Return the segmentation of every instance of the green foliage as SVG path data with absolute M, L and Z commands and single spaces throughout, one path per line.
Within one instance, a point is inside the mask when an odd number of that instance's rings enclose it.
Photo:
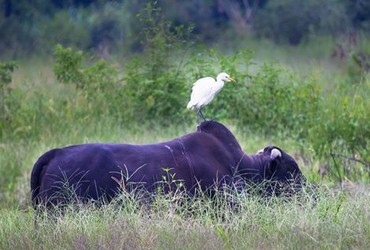
M 162 17 L 160 8 L 154 3 L 149 3 L 146 8 L 138 17 L 145 27 L 141 34 L 144 51 L 128 60 L 123 68 L 124 85 L 120 81 L 120 73 L 115 66 L 105 61 L 90 60 L 90 64 L 87 63 L 87 56 L 80 51 L 75 51 L 57 44 L 55 51 L 55 59 L 54 72 L 58 80 L 65 84 L 73 83 L 81 94 L 85 97 L 90 107 L 89 111 L 99 116 L 99 114 L 112 116 L 140 123 L 144 121 L 149 123 L 154 122 L 162 124 L 180 124 L 184 122 L 185 107 L 187 96 L 186 79 L 183 71 L 187 42 L 191 29 L 180 26 L 174 27 Z M 179 62 L 173 59 L 179 57 Z
M 370 75 L 370 54 L 365 52 L 355 52 L 351 54 L 349 59 L 347 59 L 346 65 L 346 69 L 349 77 L 351 81 L 353 84 L 357 84 L 363 82 L 367 81 L 366 80 Z
M 17 67 L 17 63 L 15 62 L 11 62 L 3 63 L 5 62 L 0 62 L 0 88 L 5 88 L 5 86 L 11 83 L 12 79 L 11 75 L 13 72 Z
M 80 70 L 82 66 L 83 58 L 83 52 L 81 51 L 76 52 L 71 49 L 73 48 L 66 48 L 59 44 L 55 46 L 54 56 L 55 64 L 53 69 L 54 73 L 58 80 L 64 83 L 76 83 L 76 87 L 82 87 L 81 84 L 83 84 L 84 80 Z
M 318 0 L 313 0 L 301 2 L 293 0 L 285 0 L 283 1 L 268 1 L 265 7 L 256 12 L 255 23 L 257 34 L 260 36 L 269 38 L 277 42 L 287 42 L 294 45 L 300 44 L 303 41 L 308 39 L 310 35 L 323 34 L 330 34 L 335 35 L 338 33 L 344 32 L 350 25 L 348 17 L 346 15 L 345 1 L 333 0 L 323 2 Z
M 163 124 L 174 123 L 178 124 L 185 121 L 184 116 L 186 102 L 187 98 L 186 91 L 185 79 L 181 72 L 176 72 L 173 65 L 168 67 L 167 69 L 162 67 L 162 65 L 151 62 L 142 57 L 133 59 L 125 68 L 126 73 L 125 78 L 126 85 L 124 90 L 123 97 L 127 105 L 127 111 L 130 118 L 136 121 L 155 121 Z M 166 70 L 166 72 L 160 72 L 160 70 Z
M 109 114 L 113 116 L 120 117 L 120 109 L 122 101 L 123 101 L 121 95 L 123 86 L 120 79 L 118 69 L 115 65 L 101 59 L 99 60 L 93 60 L 89 63 L 88 63 L 86 54 L 85 56 L 82 51 L 75 51 L 70 48 L 57 45 L 55 48 L 55 56 L 54 73 L 59 81 L 66 84 L 72 83 L 76 86 L 80 93 L 86 100 L 88 104 L 89 110 L 99 117 Z
M 293 0 L 235 1 L 201 1 L 161 0 L 155 6 L 163 8 L 163 15 L 170 21 L 172 26 L 198 24 L 191 33 L 199 35 L 200 40 L 207 43 L 222 42 L 236 35 L 259 36 L 272 39 L 277 42 L 288 42 L 292 44 L 299 44 L 319 34 L 332 35 L 336 37 L 349 30 L 360 31 L 369 33 L 370 21 L 370 6 L 367 0 L 331 0 L 322 2 L 318 0 L 308 0 L 301 3 Z M 46 3 L 40 0 L 32 1 L 20 0 L 18 1 L 4 1 L 0 2 L 2 13 L 0 17 L 0 29 L 2 33 L 0 41 L 0 51 L 5 52 L 0 56 L 17 57 L 23 57 L 27 54 L 48 55 L 53 51 L 53 46 L 57 43 L 85 50 L 94 50 L 99 54 L 105 57 L 125 48 L 130 52 L 141 50 L 140 39 L 137 31 L 145 29 L 143 23 L 137 22 L 136 15 L 149 1 L 50 1 Z M 155 2 L 151 0 L 150 4 Z
M 237 108 L 237 112 L 234 118 L 241 127 L 247 126 L 253 129 L 253 131 L 260 131 L 266 135 L 272 135 L 289 136 L 299 140 L 305 138 L 307 132 L 310 128 L 315 117 L 320 96 L 320 89 L 317 83 L 314 79 L 304 80 L 299 79 L 296 75 L 276 65 L 270 64 L 264 64 L 258 72 L 251 79 Z
M 15 62 L 1 62 L 0 60 L 0 138 L 1 138 L 3 130 L 8 123 L 11 118 L 11 114 L 9 111 L 9 101 L 10 89 L 8 85 L 11 83 L 12 79 L 12 75 L 13 71 L 17 68 L 17 63 Z
M 155 2 L 148 4 L 143 12 L 138 15 L 139 21 L 145 24 L 141 34 L 144 51 L 140 54 L 135 56 L 128 61 L 123 69 L 125 73 L 124 78 L 126 84 L 123 97 L 127 105 L 127 110 L 131 119 L 141 122 L 154 120 L 162 124 L 176 123 L 179 124 L 185 121 L 184 114 L 187 96 L 186 79 L 186 75 L 184 71 L 184 62 L 186 54 L 186 46 L 191 45 L 188 41 L 191 30 L 191 27 L 187 28 L 180 26 L 173 27 L 168 21 L 164 19 L 160 9 Z
M 354 28 L 360 30 L 365 30 L 369 31 L 370 25 L 370 2 L 366 0 L 359 0 L 353 1 L 347 0 L 346 3 L 347 9 L 347 13 L 349 13 L 350 17 L 352 23 Z
M 369 169 L 370 165 L 370 113 L 369 108 L 370 102 L 368 96 L 370 95 L 369 88 L 369 84 L 355 87 L 344 87 L 343 93 L 353 93 L 350 95 L 338 94 L 334 95 L 330 95 L 325 98 L 320 105 L 316 118 L 317 122 L 311 129 L 309 141 L 313 147 L 317 155 L 322 158 L 327 158 L 331 156 L 335 158 L 337 162 L 341 162 L 341 169 L 343 177 L 351 177 L 356 179 L 360 179 L 369 177 L 370 173 Z M 360 165 L 353 164 L 360 161 Z M 335 161 L 333 164 L 337 164 Z

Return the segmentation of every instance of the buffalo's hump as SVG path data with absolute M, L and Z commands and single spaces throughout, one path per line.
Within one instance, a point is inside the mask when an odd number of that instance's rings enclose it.
M 236 180 L 252 181 L 258 183 L 267 179 L 282 182 L 300 181 L 302 176 L 297 164 L 294 159 L 277 147 L 267 147 L 257 154 L 248 155 L 244 153 L 233 134 L 223 124 L 213 121 L 206 121 L 199 125 L 197 131 L 172 140 L 155 144 L 136 145 L 130 144 L 116 144 L 98 143 L 74 145 L 62 148 L 52 149 L 41 156 L 34 165 L 31 176 L 32 201 L 36 205 L 40 203 L 53 204 L 64 203 L 76 198 L 83 201 L 104 199 L 109 200 L 117 195 L 122 190 L 144 189 L 153 193 L 159 187 L 165 192 L 180 187 L 193 194 L 197 189 L 207 190 L 217 186 L 227 184 L 234 185 Z

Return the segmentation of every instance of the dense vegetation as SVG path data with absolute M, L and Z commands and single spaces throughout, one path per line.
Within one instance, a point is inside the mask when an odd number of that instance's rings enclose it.
M 166 19 L 177 25 L 195 25 L 192 33 L 198 35 L 198 41 L 209 43 L 217 42 L 221 39 L 230 38 L 237 34 L 271 39 L 276 42 L 297 45 L 319 36 L 326 35 L 333 37 L 351 32 L 360 32 L 369 33 L 370 25 L 370 3 L 366 0 L 330 0 L 326 1 L 312 0 L 301 2 L 293 0 L 274 1 L 270 0 L 233 0 L 203 1 L 159 0 L 157 5 L 163 9 L 162 13 Z M 118 0 L 110 1 L 92 0 L 52 1 L 2 0 L 0 4 L 0 45 L 1 57 L 21 57 L 28 53 L 50 54 L 55 43 L 76 47 L 82 50 L 91 49 L 97 51 L 100 55 L 107 56 L 118 48 L 128 53 L 142 49 L 142 36 L 138 35 L 138 30 L 145 29 L 145 23 L 137 22 L 136 15 L 146 6 L 149 1 L 128 1 Z
M 197 5 L 192 1 L 161 1 L 145 5 L 135 1 L 86 1 L 51 2 L 35 1 L 32 9 L 27 1 L 3 1 L 0 5 L 6 7 L 0 19 L 2 34 L 0 41 L 1 54 L 0 73 L 0 248 L 35 248 L 39 246 L 69 248 L 190 248 L 298 248 L 304 243 L 307 248 L 366 248 L 370 243 L 369 227 L 370 135 L 370 49 L 368 40 L 369 14 L 367 1 L 305 1 L 303 5 L 296 6 L 296 1 L 228 1 L 203 1 Z M 267 201 L 240 193 L 223 193 L 213 201 L 201 196 L 190 200 L 182 194 L 160 195 L 151 206 L 141 204 L 130 194 L 122 194 L 125 207 L 120 201 L 102 208 L 82 207 L 78 209 L 71 207 L 64 216 L 54 221 L 47 217 L 43 219 L 37 232 L 33 230 L 32 210 L 30 206 L 29 178 L 33 163 L 45 150 L 70 144 L 99 141 L 140 143 L 166 140 L 196 130 L 196 114 L 185 109 L 193 81 L 204 76 L 215 76 L 221 71 L 227 72 L 238 82 L 229 84 L 204 111 L 206 116 L 224 122 L 235 134 L 246 152 L 254 152 L 268 144 L 279 145 L 295 157 L 309 181 L 318 185 L 317 195 L 306 194 L 288 199 L 272 199 Z M 244 11 L 250 7 L 251 14 L 237 18 L 236 3 Z M 293 11 L 287 11 L 299 7 L 303 11 L 297 23 Z M 229 199 L 238 201 L 239 210 L 229 206 Z M 198 13 L 193 9 L 206 11 L 190 20 L 189 13 Z M 173 8 L 183 10 L 177 15 L 171 14 Z

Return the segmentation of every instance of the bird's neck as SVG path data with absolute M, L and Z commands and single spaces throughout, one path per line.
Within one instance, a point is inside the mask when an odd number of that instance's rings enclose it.
M 214 89 L 215 89 L 215 92 L 219 92 L 223 87 L 224 85 L 224 81 L 222 80 L 217 79 Z

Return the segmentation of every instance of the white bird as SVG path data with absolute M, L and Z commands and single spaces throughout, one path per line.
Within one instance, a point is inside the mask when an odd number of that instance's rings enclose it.
M 191 96 L 189 103 L 187 105 L 187 109 L 197 109 L 197 113 L 198 123 L 200 122 L 200 117 L 206 120 L 201 111 L 201 109 L 212 101 L 215 96 L 220 92 L 224 85 L 224 81 L 230 82 L 231 81 L 235 82 L 235 80 L 230 77 L 227 73 L 223 72 L 217 75 L 216 81 L 211 77 L 205 77 L 198 80 L 193 84 Z

